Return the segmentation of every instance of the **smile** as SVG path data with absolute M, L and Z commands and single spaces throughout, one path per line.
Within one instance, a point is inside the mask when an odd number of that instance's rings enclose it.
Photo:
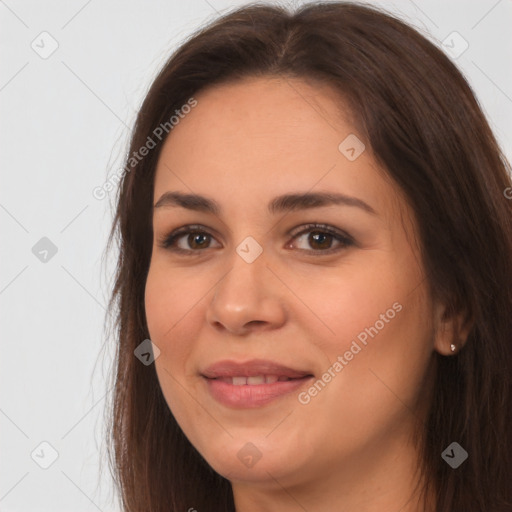
M 293 380 L 288 377 L 284 376 L 272 375 L 260 375 L 249 377 L 241 376 L 225 377 L 216 379 L 236 386 L 247 385 L 254 385 L 271 384 L 275 382 L 282 381 L 286 381 Z
M 307 385 L 313 378 L 311 375 L 299 378 L 279 377 L 276 375 L 259 375 L 261 376 L 246 377 L 240 376 L 217 378 L 204 378 L 210 395 L 218 402 L 225 406 L 233 408 L 252 408 L 261 407 L 298 390 L 302 387 Z

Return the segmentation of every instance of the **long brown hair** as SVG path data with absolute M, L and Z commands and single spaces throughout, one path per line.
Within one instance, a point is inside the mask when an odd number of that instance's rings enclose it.
M 512 377 L 512 212 L 510 168 L 468 83 L 448 57 L 422 35 L 397 18 L 378 9 L 352 3 L 309 3 L 293 13 L 281 7 L 255 4 L 236 9 L 194 34 L 172 55 L 154 81 L 138 113 L 117 198 L 117 208 L 107 248 L 116 240 L 119 252 L 115 280 L 109 307 L 115 316 L 116 362 L 112 375 L 113 397 L 109 405 L 109 461 L 125 512 L 204 511 L 235 511 L 230 482 L 215 472 L 189 442 L 172 415 L 160 389 L 154 365 L 143 365 L 134 355 L 135 348 L 149 336 L 145 317 L 144 294 L 152 247 L 152 207 L 155 167 L 166 136 L 156 139 L 154 132 L 197 93 L 212 85 L 251 76 L 293 77 L 332 85 L 352 109 L 360 132 L 393 182 L 402 189 L 419 222 L 419 240 L 425 270 L 433 296 L 451 305 L 451 312 L 464 312 L 474 323 L 465 346 L 452 358 L 433 353 L 436 371 L 433 401 L 421 440 L 421 469 L 429 490 L 434 492 L 437 512 L 512 511 Z M 440 455 L 455 440 L 470 454 L 461 466 L 453 470 Z M 157 144 L 142 159 L 130 160 L 150 136 Z

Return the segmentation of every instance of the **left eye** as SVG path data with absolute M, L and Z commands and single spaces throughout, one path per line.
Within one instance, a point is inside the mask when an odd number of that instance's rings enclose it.
M 303 249 L 298 249 L 307 252 L 319 252 L 323 255 L 333 253 L 348 247 L 354 244 L 354 240 L 349 236 L 329 226 L 317 224 L 311 224 L 306 226 L 302 226 L 303 230 L 292 235 L 294 240 L 299 240 L 308 234 L 307 243 L 315 250 Z M 209 242 L 214 239 L 212 235 L 203 230 L 202 226 L 188 226 L 175 231 L 170 234 L 160 241 L 159 246 L 177 253 L 187 254 L 202 252 L 201 249 L 211 248 Z M 338 246 L 333 248 L 331 243 L 337 240 Z M 183 239 L 188 248 L 179 245 Z M 292 248 L 294 244 L 288 243 L 285 248 Z
M 310 225 L 297 234 L 294 235 L 294 239 L 300 240 L 307 235 L 306 242 L 311 247 L 317 248 L 317 250 L 312 252 L 320 252 L 323 254 L 329 254 L 350 246 L 354 244 L 353 239 L 346 235 L 328 226 L 320 225 Z M 333 248 L 332 245 L 333 240 L 338 242 L 338 246 Z M 308 249 L 299 249 L 310 252 Z M 287 248 L 291 246 L 288 244 Z

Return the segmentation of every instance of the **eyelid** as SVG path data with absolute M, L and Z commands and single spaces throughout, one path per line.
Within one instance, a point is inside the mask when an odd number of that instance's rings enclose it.
M 318 231 L 317 232 L 330 234 L 338 242 L 338 246 L 332 247 L 325 250 L 315 250 L 297 249 L 299 252 L 311 255 L 315 257 L 326 256 L 336 253 L 338 253 L 355 245 L 355 241 L 352 236 L 344 231 L 327 224 L 321 223 L 307 223 L 289 232 L 289 236 L 292 236 L 293 240 L 307 233 Z
M 288 232 L 288 236 L 292 236 L 295 237 L 301 234 L 311 231 L 322 231 L 345 238 L 350 241 L 354 241 L 352 237 L 347 233 L 342 230 L 330 225 L 323 223 L 311 223 L 307 223 L 299 226 Z
M 304 234 L 316 231 L 326 233 L 332 236 L 338 242 L 338 246 L 323 250 L 315 250 L 297 249 L 300 253 L 305 253 L 317 256 L 327 255 L 341 251 L 356 244 L 354 238 L 344 231 L 327 224 L 321 223 L 307 223 L 299 226 L 288 232 L 286 236 L 291 237 L 295 239 Z M 182 249 L 174 245 L 177 239 L 192 233 L 206 234 L 215 240 L 215 236 L 211 233 L 216 231 L 199 224 L 189 224 L 176 229 L 167 234 L 158 240 L 159 247 L 180 254 L 196 256 L 206 251 L 204 250 Z M 287 242 L 286 248 L 291 245 Z M 210 246 L 205 249 L 211 249 Z
M 204 251 L 195 250 L 190 249 L 190 250 L 183 249 L 176 247 L 172 248 L 171 243 L 182 237 L 191 233 L 203 233 L 213 238 L 216 237 L 212 233 L 216 233 L 216 231 L 199 224 L 189 224 L 178 228 L 165 235 L 158 240 L 158 244 L 161 248 L 178 253 L 185 253 L 190 254 L 204 252 Z

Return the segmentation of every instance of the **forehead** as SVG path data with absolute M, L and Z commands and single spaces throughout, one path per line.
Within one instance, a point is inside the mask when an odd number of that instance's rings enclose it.
M 187 146 L 200 150 L 195 157 L 200 157 L 201 153 L 211 152 L 222 153 L 229 152 L 230 157 L 235 154 L 252 155 L 251 148 L 267 146 L 266 154 L 287 147 L 291 149 L 296 145 L 295 154 L 301 154 L 299 144 L 307 143 L 309 149 L 317 145 L 319 149 L 326 150 L 329 140 L 337 141 L 348 129 L 354 130 L 349 120 L 350 113 L 334 90 L 326 85 L 318 83 L 313 86 L 297 79 L 285 78 L 248 78 L 243 80 L 214 86 L 202 91 L 196 95 L 197 106 L 176 125 L 166 141 L 175 151 L 193 132 L 195 136 L 193 140 L 186 140 Z M 337 143 L 331 151 L 337 152 Z M 318 145 L 321 139 L 325 140 L 324 144 Z
M 155 201 L 165 192 L 171 190 L 215 196 L 219 203 L 226 202 L 239 209 L 264 200 L 265 207 L 270 196 L 299 191 L 329 190 L 360 197 L 379 211 L 389 211 L 397 191 L 376 163 L 368 146 L 357 159 L 350 161 L 339 149 L 340 144 L 349 137 L 363 138 L 354 126 L 351 113 L 331 87 L 320 84 L 309 84 L 298 79 L 252 78 L 206 89 L 195 96 L 197 104 L 173 129 L 166 140 L 158 162 L 155 179 Z

